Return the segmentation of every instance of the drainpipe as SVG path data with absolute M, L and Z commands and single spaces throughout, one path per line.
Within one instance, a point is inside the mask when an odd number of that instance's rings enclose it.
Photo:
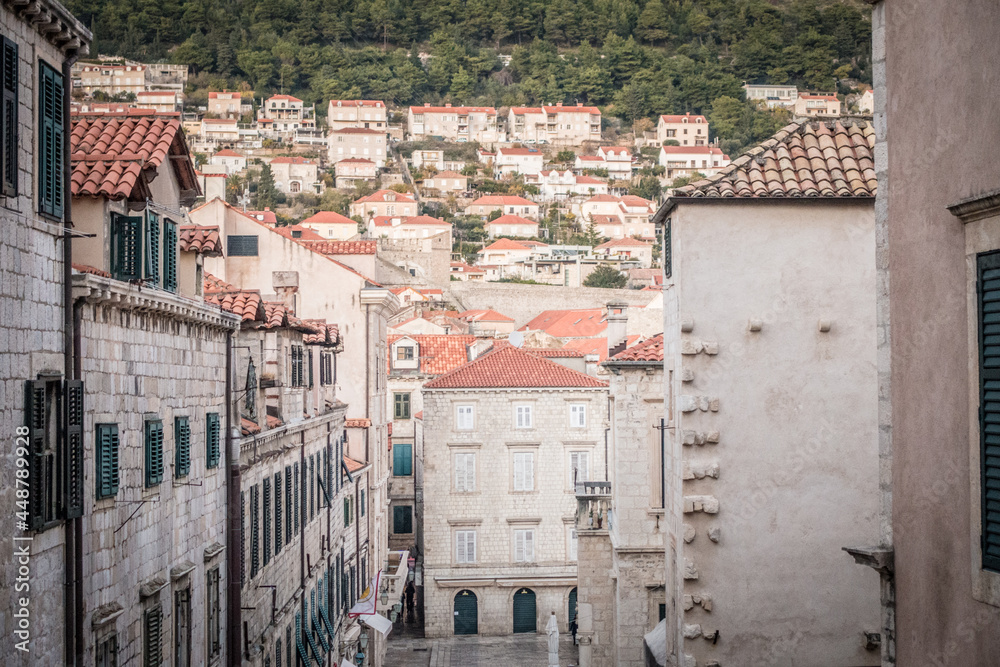
M 239 456 L 233 454 L 233 432 L 232 415 L 233 391 L 232 380 L 233 366 L 232 337 L 233 333 L 230 329 L 226 335 L 225 420 L 225 443 L 227 474 L 226 487 L 227 519 L 226 517 L 227 546 L 226 554 L 227 586 L 226 662 L 229 666 L 238 667 L 241 663 L 241 635 L 242 621 L 240 573 L 241 569 L 242 543 L 240 515 L 241 511 L 240 498 L 241 476 L 239 465 Z

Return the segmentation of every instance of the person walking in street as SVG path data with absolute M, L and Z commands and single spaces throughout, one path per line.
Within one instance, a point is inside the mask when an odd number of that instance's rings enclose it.
M 574 646 L 577 645 L 576 638 L 578 627 L 575 617 L 569 624 L 569 629 L 572 636 L 572 641 Z

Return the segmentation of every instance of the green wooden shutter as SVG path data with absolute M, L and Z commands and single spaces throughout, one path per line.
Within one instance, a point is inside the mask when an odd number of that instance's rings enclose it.
M 345 497 L 344 500 L 343 512 L 344 516 L 344 527 L 350 526 L 350 499 Z
M 61 73 L 44 62 L 40 62 L 39 119 L 39 178 L 40 212 L 53 217 L 62 218 L 64 203 L 64 175 L 63 171 L 64 157 L 63 151 L 64 141 L 63 112 L 63 82 Z
M 258 487 L 255 485 L 250 492 L 250 511 L 251 533 L 250 544 L 251 542 L 251 555 L 250 578 L 254 578 L 257 574 L 259 570 L 259 518 Z
M 981 494 L 982 529 L 981 536 L 982 565 L 984 569 L 1000 571 L 1000 252 L 978 256 L 980 382 Z
M 275 556 L 281 551 L 283 545 L 282 538 L 282 477 L 280 472 L 274 474 L 274 526 Z
M 177 261 L 178 251 L 178 229 L 177 224 L 170 220 L 164 221 L 163 238 L 163 288 L 168 291 L 176 292 L 178 288 Z
M 393 532 L 397 534 L 408 534 L 412 533 L 412 521 L 411 506 L 395 506 L 393 509 Z
M 188 417 L 175 417 L 175 477 L 184 477 L 188 475 L 190 470 L 190 426 Z
M 143 660 L 143 667 L 160 667 L 163 658 L 162 653 L 161 635 L 162 621 L 162 611 L 161 607 L 157 606 L 146 611 L 144 615 Z
M 299 465 L 297 462 L 293 465 L 294 475 L 294 531 L 297 535 L 299 531 L 300 521 L 299 507 L 300 503 L 299 482 Z
M 265 478 L 262 483 L 263 489 L 263 564 L 265 566 L 270 562 L 271 544 L 271 493 L 270 478 Z
M 220 458 L 220 425 L 218 413 L 207 413 L 206 418 L 206 467 L 210 469 L 218 467 Z
M 668 279 L 672 277 L 672 223 L 670 218 L 667 218 L 664 225 L 663 252 L 664 277 Z
M 412 476 L 412 444 L 404 443 L 393 443 L 393 476 Z
M 2 109 L 0 109 L 0 135 L 2 135 L 2 152 L 0 152 L 0 163 L 2 175 L 2 195 L 9 197 L 17 196 L 18 192 L 18 69 L 18 45 L 8 39 L 2 38 Z
M 299 657 L 303 664 L 307 666 L 311 664 L 307 651 L 303 643 L 302 636 L 302 618 L 300 612 L 296 612 L 295 621 L 295 639 Z
M 309 520 L 313 519 L 315 515 L 315 461 L 314 456 L 310 455 L 308 463 L 309 489 Z
M 119 469 L 118 465 L 119 437 L 118 425 L 111 423 L 96 425 L 95 448 L 96 452 L 95 471 L 96 482 L 95 487 L 97 499 L 116 496 L 119 486 Z
M 141 280 L 142 256 L 142 241 L 143 219 L 137 216 L 126 216 L 116 213 L 111 213 L 112 241 L 111 273 L 114 278 L 123 281 Z
M 147 420 L 144 425 L 145 475 L 145 487 L 155 486 L 162 481 L 163 467 L 163 437 L 162 420 Z
M 246 496 L 245 492 L 241 491 L 241 496 L 240 517 L 241 521 L 240 528 L 241 550 L 240 572 L 241 582 L 241 586 L 245 586 L 246 582 L 246 561 L 247 557 L 246 522 Z
M 160 282 L 160 217 L 152 211 L 147 211 L 146 217 L 144 247 L 144 266 L 143 277 L 153 284 L 158 286 Z
M 320 622 L 317 607 L 316 589 L 310 591 L 310 607 L 312 626 L 314 631 L 320 642 L 324 655 L 330 650 L 330 646 L 323 632 L 322 626 Z M 323 584 L 320 580 L 319 585 Z
M 84 406 L 84 388 L 82 380 L 68 380 L 64 382 L 65 438 L 65 518 L 71 519 L 83 516 L 84 492 L 84 469 L 83 436 Z
M 45 523 L 45 451 L 48 438 L 48 427 L 47 416 L 48 412 L 46 382 L 42 380 L 26 381 L 25 419 L 28 428 L 29 448 L 29 527 L 34 530 L 40 529 Z
M 285 529 L 285 543 L 289 543 L 293 536 L 294 530 L 293 525 L 293 490 L 292 471 L 291 466 L 285 466 L 285 502 L 286 506 Z

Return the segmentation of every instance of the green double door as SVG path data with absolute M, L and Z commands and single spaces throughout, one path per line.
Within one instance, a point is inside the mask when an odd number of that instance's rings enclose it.
M 513 633 L 537 633 L 537 628 L 536 597 L 533 590 L 526 588 L 521 588 L 514 594 L 513 605 Z
M 467 590 L 463 590 L 456 594 L 454 602 L 454 635 L 473 635 L 478 634 L 478 610 L 477 597 L 474 592 Z

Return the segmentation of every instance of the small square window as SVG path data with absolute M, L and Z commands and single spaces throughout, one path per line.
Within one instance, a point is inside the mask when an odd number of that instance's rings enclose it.
M 533 413 L 531 405 L 518 405 L 515 409 L 515 422 L 516 428 L 523 429 L 529 429 L 533 427 Z
M 474 405 L 458 405 L 456 408 L 456 430 L 473 430 L 474 426 Z

